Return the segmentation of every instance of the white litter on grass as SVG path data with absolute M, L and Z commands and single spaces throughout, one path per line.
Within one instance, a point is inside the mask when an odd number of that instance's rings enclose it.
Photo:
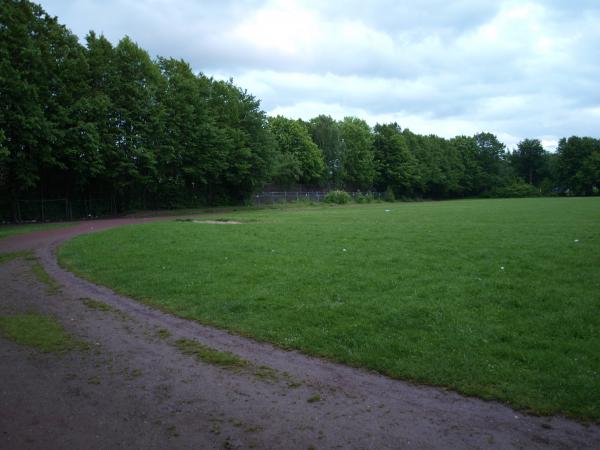
M 385 212 L 391 212 L 391 210 L 387 209 L 385 209 Z
M 574 241 L 575 243 L 579 242 L 579 239 L 575 239 Z
M 500 269 L 503 270 L 504 270 L 504 266 L 501 266 Z
M 348 251 L 344 248 L 341 250 L 344 252 Z

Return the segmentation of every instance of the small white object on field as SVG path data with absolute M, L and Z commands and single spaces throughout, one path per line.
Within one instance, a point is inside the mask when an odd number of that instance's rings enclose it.
M 504 266 L 501 266 L 500 269 L 503 270 L 504 270 Z
M 341 250 L 344 252 L 348 251 L 344 248 Z
M 575 239 L 574 241 L 575 243 L 579 242 L 579 239 Z
M 385 209 L 385 212 L 391 212 L 391 210 L 387 209 Z

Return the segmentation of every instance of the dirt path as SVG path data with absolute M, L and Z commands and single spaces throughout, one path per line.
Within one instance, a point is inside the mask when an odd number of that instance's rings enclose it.
M 527 416 L 494 402 L 486 402 L 431 387 L 421 387 L 292 352 L 288 352 L 160 312 L 78 278 L 58 267 L 53 251 L 60 242 L 78 234 L 130 223 L 148 222 L 149 218 L 89 222 L 72 228 L 16 236 L 0 241 L 0 252 L 33 249 L 50 276 L 62 286 L 60 293 L 53 293 L 31 273 L 31 262 L 20 258 L 0 265 L 0 316 L 34 311 L 56 317 L 69 332 L 90 345 L 90 350 L 71 352 L 65 355 L 39 354 L 0 337 L 0 448 L 83 448 L 310 449 L 450 449 L 491 448 L 548 449 L 600 448 L 600 426 L 585 426 L 560 417 L 542 418 Z M 175 345 L 178 339 L 192 339 L 216 350 L 232 352 L 250 363 L 244 367 L 229 369 L 182 354 Z M 110 306 L 102 309 L 88 307 L 83 299 L 90 298 Z

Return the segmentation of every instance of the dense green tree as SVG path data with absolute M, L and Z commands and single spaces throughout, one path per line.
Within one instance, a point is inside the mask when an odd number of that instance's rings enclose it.
M 541 143 L 538 139 L 525 139 L 519 142 L 517 149 L 511 156 L 511 163 L 516 173 L 528 183 L 532 185 L 537 185 L 541 182 L 547 155 Z
M 271 181 L 277 186 L 284 189 L 293 189 L 300 181 L 302 175 L 301 164 L 297 157 L 292 153 L 282 153 L 276 150 L 274 157 L 272 170 Z
M 55 143 L 53 147 L 53 153 L 58 163 L 58 169 L 46 166 L 46 178 L 55 190 L 60 185 L 59 194 L 71 198 L 75 198 L 85 194 L 99 179 L 105 171 L 100 146 L 99 119 L 100 115 L 96 106 L 89 60 L 86 49 L 78 44 L 77 40 L 74 36 L 70 36 L 70 58 L 63 58 L 63 64 L 60 70 L 62 89 L 62 94 L 59 99 L 61 112 L 60 117 L 61 143 Z M 47 193 L 51 195 L 58 192 Z
M 405 128 L 402 133 L 411 152 L 418 162 L 418 170 L 419 178 L 418 195 L 434 198 L 445 198 L 463 194 L 460 182 L 464 168 L 459 154 L 448 141 L 435 135 L 423 136 L 415 134 Z
M 326 165 L 327 175 L 327 180 L 331 186 L 340 187 L 342 182 L 341 176 L 342 162 L 342 139 L 338 123 L 329 116 L 324 115 L 320 115 L 310 120 L 309 125 L 309 130 L 313 141 L 321 150 Z
M 311 185 L 318 185 L 322 180 L 325 173 L 325 166 L 322 154 L 317 146 L 312 140 L 305 125 L 301 122 L 286 118 L 282 116 L 276 116 L 269 120 L 270 130 L 276 142 L 278 152 L 282 155 L 290 155 L 293 157 L 279 157 L 276 169 L 281 171 L 278 173 L 274 173 L 274 178 L 284 182 L 284 174 L 294 175 L 294 160 L 297 161 L 297 166 L 299 170 L 299 175 L 296 181 L 302 184 Z M 283 185 L 290 186 L 294 180 L 288 178 Z
M 494 134 L 483 132 L 473 136 L 477 144 L 478 152 L 476 159 L 481 171 L 477 185 L 482 192 L 496 188 L 506 183 L 511 176 L 508 172 L 506 148 L 504 144 L 500 142 Z
M 596 139 L 589 137 L 579 137 L 573 136 L 568 139 L 564 138 L 560 140 L 557 150 L 558 156 L 556 164 L 557 175 L 562 188 L 577 195 L 592 195 L 596 189 L 600 188 L 600 177 L 598 179 L 600 155 L 600 139 Z
M 384 191 L 388 189 L 392 189 L 396 197 L 408 196 L 413 195 L 419 180 L 417 160 L 409 150 L 404 137 L 401 132 L 401 128 L 395 123 L 382 125 L 378 124 L 374 127 L 374 156 L 376 172 L 375 186 L 380 191 Z
M 114 146 L 118 156 L 118 163 L 114 169 L 113 174 L 119 196 L 124 198 L 137 199 L 137 207 L 146 207 L 146 195 L 156 177 L 156 150 L 162 137 L 161 121 L 162 107 L 157 100 L 162 79 L 158 67 L 153 63 L 148 54 L 130 39 L 125 36 L 114 49 L 114 62 L 116 83 L 111 91 L 112 106 L 114 111 L 116 128 Z
M 83 101 L 80 116 L 88 125 L 86 134 L 89 138 L 89 142 L 82 149 L 81 167 L 76 172 L 80 173 L 87 182 L 83 189 L 87 196 L 113 197 L 117 190 L 113 175 L 119 163 L 119 155 L 115 146 L 117 131 L 117 119 L 112 98 L 118 82 L 114 64 L 115 55 L 113 45 L 103 36 L 97 36 L 94 32 L 90 32 L 86 38 L 87 45 L 85 51 L 87 66 L 86 77 L 88 81 L 88 91 Z
M 343 183 L 351 189 L 369 190 L 372 188 L 375 176 L 373 137 L 370 127 L 364 120 L 353 117 L 346 117 L 339 124 L 342 140 L 341 161 L 342 159 L 342 177 Z
M 460 159 L 462 163 L 462 172 L 459 183 L 461 187 L 463 196 L 473 196 L 478 195 L 486 190 L 487 186 L 485 173 L 480 160 L 480 148 L 475 138 L 466 136 L 458 136 L 450 140 L 450 144 L 454 151 Z
M 455 149 L 448 140 L 434 135 L 430 135 L 425 137 L 426 148 L 434 157 L 435 164 L 437 165 L 437 173 L 441 174 L 437 182 L 432 184 L 429 195 L 435 198 L 449 198 L 463 195 L 463 187 L 461 184 L 464 172 L 464 166 L 461 155 Z
M 201 79 L 209 83 L 208 103 L 214 120 L 211 127 L 209 140 L 214 154 L 220 155 L 224 162 L 217 179 L 210 180 L 208 185 L 210 202 L 241 201 L 246 199 L 267 181 L 271 171 L 273 152 L 273 141 L 269 133 L 267 117 L 260 107 L 260 102 L 246 91 L 235 86 L 231 80 L 227 82 L 208 79 L 201 77 Z
M 158 63 L 164 81 L 158 98 L 163 110 L 163 136 L 156 153 L 157 171 L 157 187 L 161 203 L 174 206 L 186 203 L 187 199 L 204 200 L 209 180 L 215 180 L 225 168 L 225 158 L 218 153 L 213 137 L 212 128 L 214 124 L 205 100 L 210 82 L 197 77 L 186 62 L 167 58 L 159 58 Z
M 84 145 L 86 124 L 80 122 L 78 113 L 79 103 L 87 88 L 84 76 L 86 62 L 77 38 L 54 18 L 47 15 L 40 6 L 27 1 L 3 0 L 0 9 L 0 128 L 5 139 L 3 170 L 5 177 L 3 189 L 14 205 L 17 197 L 38 188 L 40 195 L 51 188 L 55 180 L 70 180 L 63 176 L 71 171 L 69 162 L 76 159 L 79 146 Z M 13 216 L 17 213 L 13 207 Z

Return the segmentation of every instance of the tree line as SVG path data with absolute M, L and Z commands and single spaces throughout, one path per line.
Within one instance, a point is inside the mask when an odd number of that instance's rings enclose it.
M 38 5 L 25 0 L 0 0 L 0 207 L 14 211 L 17 199 L 62 197 L 72 199 L 105 198 L 116 212 L 134 208 L 190 206 L 244 202 L 264 187 L 290 188 L 300 185 L 313 188 L 387 191 L 397 197 L 449 198 L 485 195 L 514 195 L 525 192 L 595 194 L 600 184 L 600 140 L 587 137 L 562 139 L 556 153 L 547 153 L 537 139 L 524 139 L 512 153 L 490 132 L 450 139 L 416 134 L 394 123 L 369 126 L 363 119 L 348 117 L 338 122 L 325 114 L 307 121 L 267 116 L 254 96 L 230 81 L 220 81 L 194 71 L 185 61 L 161 57 L 154 59 L 127 36 L 114 45 L 103 36 L 90 31 L 84 43 Z

